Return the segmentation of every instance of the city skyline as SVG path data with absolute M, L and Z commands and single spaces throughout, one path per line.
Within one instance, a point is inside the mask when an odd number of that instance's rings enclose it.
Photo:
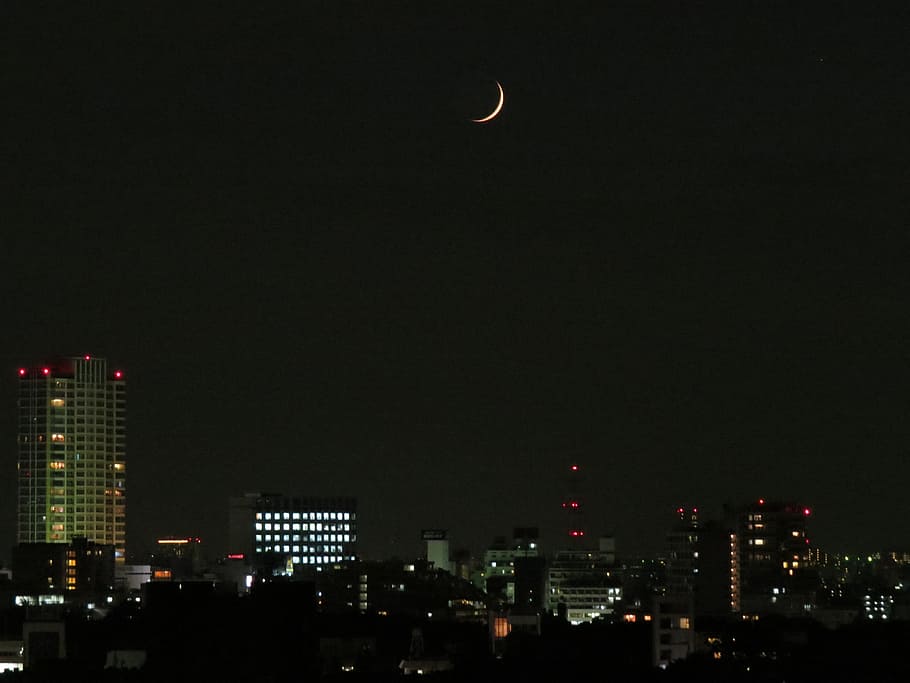
M 720 1 L 692 7 L 640 4 L 515 10 L 483 3 L 418 7 L 342 2 L 198 11 L 9 8 L 4 81 L 9 105 L 4 137 L 3 335 L 0 344 L 0 437 L 5 455 L 0 485 L 0 558 L 15 541 L 16 372 L 57 354 L 106 357 L 129 381 L 129 547 L 149 547 L 159 535 L 198 535 L 213 549 L 227 543 L 228 497 L 255 490 L 358 499 L 360 549 L 366 556 L 413 555 L 423 528 L 449 528 L 452 544 L 479 549 L 514 526 L 537 526 L 548 544 L 559 527 L 563 468 L 575 461 L 585 469 L 588 533 L 615 533 L 618 555 L 656 551 L 678 505 L 718 514 L 724 504 L 758 499 L 806 501 L 813 510 L 813 541 L 833 552 L 902 546 L 910 531 L 902 485 L 910 476 L 906 346 L 910 337 L 907 212 L 907 43 L 893 14 L 849 2 L 828 9 L 751 7 L 746 17 Z M 469 120 L 488 110 L 495 82 L 506 94 L 497 118 L 479 126 Z

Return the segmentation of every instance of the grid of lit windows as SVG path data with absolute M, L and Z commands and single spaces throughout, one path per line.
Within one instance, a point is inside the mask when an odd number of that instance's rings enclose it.
M 327 565 L 356 559 L 356 502 L 352 499 L 331 499 L 331 504 L 327 500 L 278 497 L 260 500 L 260 507 L 272 508 L 256 510 L 254 517 L 254 549 L 257 554 L 272 553 L 287 556 L 293 565 Z

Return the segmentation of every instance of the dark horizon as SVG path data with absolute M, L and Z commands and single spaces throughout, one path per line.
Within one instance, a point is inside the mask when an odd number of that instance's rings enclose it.
M 131 552 L 167 535 L 198 535 L 213 549 L 226 540 L 228 496 L 250 490 L 358 497 L 364 555 L 417 554 L 421 528 L 449 528 L 454 545 L 478 550 L 516 526 L 538 526 L 551 548 L 559 525 L 561 474 L 572 461 L 586 468 L 591 534 L 615 533 L 619 555 L 658 551 L 679 504 L 711 511 L 759 498 L 796 500 L 813 508 L 812 541 L 832 553 L 906 547 L 910 523 L 901 486 L 910 477 L 908 215 L 908 51 L 900 16 L 853 1 L 823 6 L 734 8 L 714 0 L 694 7 L 651 2 L 513 9 L 495 4 L 321 3 L 174 11 L 157 6 L 110 9 L 6 7 L 3 276 L 5 333 L 0 344 L 0 438 L 7 454 L 0 492 L 0 558 L 14 542 L 16 369 L 68 352 L 101 356 L 124 370 L 127 385 L 128 547 Z M 503 112 L 486 126 L 467 120 L 489 109 L 493 82 L 506 92 Z

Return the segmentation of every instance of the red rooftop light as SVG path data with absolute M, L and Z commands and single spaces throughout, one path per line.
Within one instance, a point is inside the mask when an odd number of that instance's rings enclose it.
M 765 499 L 764 498 L 760 498 L 758 501 L 759 504 L 762 505 L 765 503 Z
M 50 369 L 46 367 L 42 369 L 42 373 L 45 375 L 49 375 L 50 371 Z
M 114 378 L 117 379 L 121 379 L 123 374 L 122 371 L 117 370 L 117 371 L 114 372 Z
M 803 511 L 804 515 L 809 516 L 811 513 L 810 509 L 805 507 Z
M 84 360 L 89 361 L 91 359 L 90 355 L 85 355 L 84 358 Z
M 579 468 L 578 465 L 574 464 L 572 465 L 571 466 L 571 470 L 574 471 L 578 471 Z
M 20 376 L 24 376 L 26 373 L 27 372 L 26 369 L 22 368 L 19 369 L 19 374 Z

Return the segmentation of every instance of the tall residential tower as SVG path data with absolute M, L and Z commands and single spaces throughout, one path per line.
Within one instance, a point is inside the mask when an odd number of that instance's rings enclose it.
M 105 359 L 84 356 L 19 370 L 18 419 L 18 502 L 17 543 L 70 543 L 74 537 L 84 537 L 96 543 L 114 546 L 116 562 L 125 562 L 126 521 L 125 456 L 125 381 L 121 371 L 109 371 Z

